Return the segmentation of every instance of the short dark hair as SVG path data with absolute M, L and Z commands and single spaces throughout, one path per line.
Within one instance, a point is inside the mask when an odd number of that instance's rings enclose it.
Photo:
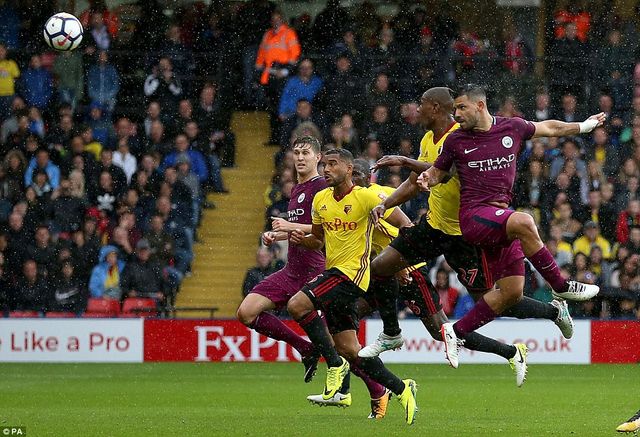
M 325 156 L 332 155 L 338 155 L 341 160 L 348 163 L 349 164 L 353 164 L 354 160 L 354 158 L 352 154 L 349 150 L 341 148 L 335 148 L 325 151 L 324 154 Z
M 458 97 L 466 95 L 468 97 L 474 99 L 482 100 L 486 100 L 487 92 L 486 87 L 482 85 L 472 83 L 468 83 L 460 87 L 455 95 Z
M 317 154 L 321 153 L 322 146 L 319 140 L 315 137 L 308 135 L 299 137 L 294 140 L 292 147 L 292 149 L 299 146 L 305 145 L 309 145 L 312 150 Z
M 369 178 L 371 174 L 370 166 L 368 162 L 364 159 L 360 158 L 356 159 L 355 159 L 353 163 L 354 167 L 354 171 L 362 172 L 365 177 Z

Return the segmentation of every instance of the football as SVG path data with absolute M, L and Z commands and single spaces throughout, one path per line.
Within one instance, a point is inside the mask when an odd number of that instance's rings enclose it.
M 71 14 L 63 12 L 59 12 L 49 18 L 46 23 L 43 30 L 43 35 L 46 42 L 50 47 L 56 50 L 65 51 L 72 50 L 78 47 L 82 40 L 83 34 L 83 28 L 78 18 Z

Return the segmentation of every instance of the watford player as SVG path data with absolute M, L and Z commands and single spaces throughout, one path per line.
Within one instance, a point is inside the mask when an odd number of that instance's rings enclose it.
M 402 380 L 389 371 L 378 357 L 368 358 L 358 358 L 360 346 L 357 337 L 358 319 L 355 306 L 356 301 L 369 288 L 371 243 L 374 224 L 370 213 L 381 200 L 372 191 L 354 185 L 352 181 L 353 157 L 346 149 L 333 149 L 324 153 L 324 176 L 329 188 L 318 192 L 314 198 L 311 236 L 297 230 L 292 232 L 291 241 L 313 249 L 325 245 L 326 259 L 326 270 L 308 283 L 289 302 L 287 308 L 292 317 L 296 320 L 325 359 L 328 367 L 325 387 L 322 397 L 328 400 L 335 396 L 350 368 L 350 363 L 360 369 L 368 376 L 395 394 L 404 409 L 406 422 L 412 425 L 417 410 L 416 397 L 417 384 L 411 379 Z M 386 220 L 399 227 L 409 225 L 409 219 L 397 208 L 383 215 Z M 325 313 L 326 324 L 333 335 L 335 347 L 323 321 L 318 314 L 318 309 Z

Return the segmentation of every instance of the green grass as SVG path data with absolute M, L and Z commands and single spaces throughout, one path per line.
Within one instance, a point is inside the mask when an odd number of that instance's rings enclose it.
M 363 384 L 356 378 L 352 379 L 354 405 L 347 409 L 318 408 L 306 403 L 305 396 L 321 390 L 324 366 L 315 381 L 307 385 L 301 381 L 302 367 L 296 364 L 236 363 L 149 363 L 137 364 L 0 364 L 0 425 L 27 426 L 27 436 L 143 436 L 204 436 L 219 435 L 342 436 L 365 435 L 476 436 L 491 435 L 529 436 L 613 436 L 615 427 L 639 408 L 640 369 L 633 365 L 554 366 L 540 365 L 531 366 L 528 380 L 522 388 L 515 388 L 515 380 L 507 365 L 462 365 L 456 371 L 444 365 L 390 365 L 398 375 L 414 377 L 419 383 L 418 400 L 420 409 L 416 423 L 410 428 L 403 421 L 403 414 L 396 401 L 392 400 L 386 418 L 380 421 L 366 420 L 370 402 Z

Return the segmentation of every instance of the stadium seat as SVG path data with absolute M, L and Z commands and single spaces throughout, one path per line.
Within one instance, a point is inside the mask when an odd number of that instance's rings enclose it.
M 50 311 L 52 312 L 47 312 L 45 315 L 46 318 L 75 318 L 76 314 L 72 312 L 66 312 Z
M 120 312 L 120 303 L 118 300 L 102 298 L 89 298 L 87 306 L 86 313 L 97 313 L 102 314 L 102 317 L 113 317 L 117 316 Z
M 158 314 L 156 301 L 151 298 L 128 298 L 124 300 L 121 317 L 154 317 Z
M 41 314 L 37 311 L 31 311 L 27 310 L 23 311 L 18 310 L 14 311 L 10 311 L 9 313 L 9 317 L 12 318 L 39 318 Z

